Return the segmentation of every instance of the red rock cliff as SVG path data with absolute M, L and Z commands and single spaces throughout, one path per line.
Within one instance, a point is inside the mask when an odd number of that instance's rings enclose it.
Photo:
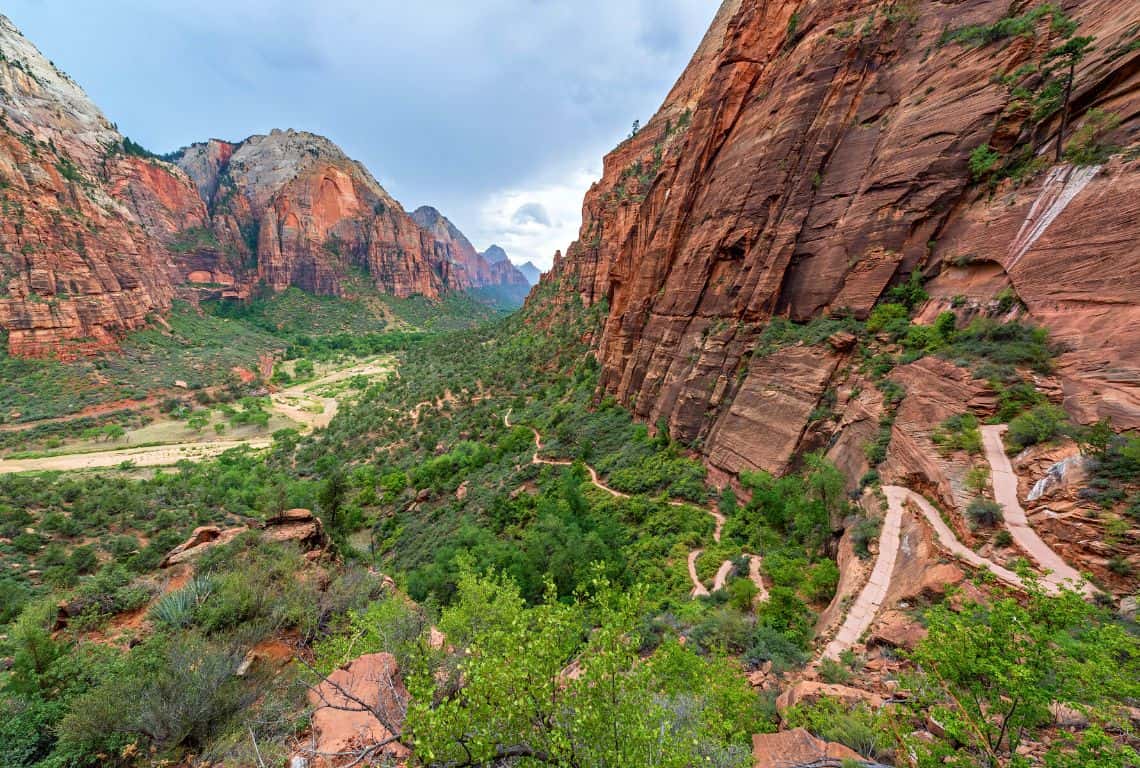
M 236 145 L 214 140 L 184 149 L 177 163 L 195 182 L 211 213 L 211 234 L 203 237 L 188 232 L 187 239 L 193 243 L 184 260 L 184 275 L 199 272 L 215 281 L 260 282 L 277 291 L 292 285 L 317 294 L 343 295 L 355 274 L 363 273 L 381 291 L 402 297 L 419 294 L 437 299 L 445 291 L 463 287 L 432 235 L 419 227 L 360 164 L 350 159 L 328 139 L 308 133 L 289 130 L 252 137 Z
M 760 332 L 775 315 L 802 322 L 825 313 L 850 313 L 863 318 L 888 287 L 918 269 L 931 279 L 932 311 L 958 294 L 987 300 L 1009 285 L 1017 291 L 1033 320 L 1047 326 L 1069 348 L 1059 361 L 1068 409 L 1084 419 L 1110 415 L 1119 427 L 1140 426 L 1140 162 L 1136 151 L 1140 120 L 1140 3 L 1103 0 L 1061 3 L 1095 46 L 1076 69 L 1068 139 L 1106 114 L 1112 117 L 1100 142 L 1115 148 L 1107 162 L 1079 168 L 1051 162 L 1060 111 L 1031 117 L 1041 78 L 1031 69 L 1060 38 L 1048 15 L 1037 15 L 1028 32 L 991 42 L 963 43 L 946 32 L 1028 13 L 1034 4 L 1007 0 L 882 2 L 739 0 L 725 3 L 696 56 L 654 119 L 606 157 L 604 175 L 584 200 L 582 233 L 542 282 L 577 291 L 587 304 L 608 300 L 608 314 L 597 347 L 603 386 L 651 423 L 665 422 L 674 436 L 703 445 L 712 465 L 732 472 L 758 467 L 779 471 L 808 438 L 807 417 L 844 363 L 841 350 L 800 348 L 748 362 Z M 991 187 L 971 179 L 970 155 L 985 143 L 1008 158 L 1024 151 L 1037 172 Z M 530 301 L 548 301 L 553 291 L 539 289 Z
M 206 211 L 183 175 L 167 163 L 125 155 L 122 137 L 72 80 L 55 68 L 4 17 L 0 16 L 0 323 L 10 352 L 23 355 L 73 354 L 113 343 L 115 333 L 142 325 L 150 313 L 169 308 L 173 292 L 171 255 L 152 232 L 202 224 Z

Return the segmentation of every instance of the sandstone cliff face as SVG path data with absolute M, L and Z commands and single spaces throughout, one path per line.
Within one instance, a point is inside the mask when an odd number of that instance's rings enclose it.
M 404 298 L 416 294 L 434 298 L 458 286 L 454 272 L 433 237 L 419 227 L 360 164 L 347 158 L 336 145 L 321 136 L 288 130 L 250 138 L 236 145 L 216 140 L 190 147 L 182 151 L 177 163 L 194 181 L 210 212 L 210 234 L 184 233 L 187 257 L 179 261 L 186 280 L 195 272 L 210 276 L 211 282 L 235 281 L 249 289 L 259 281 L 274 291 L 293 286 L 319 294 L 345 295 L 355 275 L 362 274 L 380 291 Z
M 449 291 L 488 286 L 524 295 L 528 282 L 509 262 L 489 264 L 446 219 L 436 235 L 417 224 L 365 169 L 325 138 L 302 132 L 277 131 L 236 143 L 214 140 L 182 150 L 175 166 L 129 144 L 72 79 L 57 70 L 7 19 L 0 17 L 0 325 L 10 354 L 74 356 L 114 345 L 122 332 L 143 326 L 151 315 L 165 312 L 178 292 L 204 288 L 222 297 L 245 298 L 262 289 L 277 291 L 293 286 L 319 294 L 343 295 L 367 284 L 390 295 L 438 298 Z
M 921 269 L 938 303 L 964 293 L 986 300 L 1011 285 L 1026 304 L 1031 320 L 1046 325 L 1069 349 L 1060 361 L 1067 406 L 1082 419 L 1111 415 L 1118 427 L 1140 426 L 1140 253 L 1137 249 L 1140 163 L 1134 150 L 1140 130 L 1140 52 L 1135 45 L 1140 6 L 1108 0 L 1061 4 L 1097 44 L 1077 68 L 1069 137 L 1101 109 L 1119 121 L 1102 139 L 1121 150 L 1102 168 L 1049 167 L 1059 116 L 1031 122 L 1014 85 L 1035 85 L 1022 70 L 1009 84 L 997 80 L 1040 58 L 1058 40 L 1045 15 L 1032 34 L 971 46 L 942 38 L 945 31 L 1025 12 L 1032 4 L 989 0 L 971 3 L 742 0 L 726 2 L 692 63 L 659 112 L 641 131 L 606 157 L 604 176 L 585 197 L 581 234 L 543 283 L 573 286 L 587 305 L 608 300 L 609 312 L 597 346 L 603 385 L 649 423 L 666 423 L 673 436 L 702 445 L 714 469 L 781 468 L 806 443 L 805 417 L 831 385 L 820 369 L 841 375 L 851 364 L 829 349 L 801 350 L 749 362 L 761 330 L 777 315 L 801 322 L 830 313 L 864 317 L 888 287 Z M 971 180 L 970 153 L 985 143 L 1006 154 L 1027 146 L 1042 156 L 1040 173 L 992 188 Z
M 112 344 L 116 333 L 145 324 L 148 314 L 169 308 L 173 293 L 171 255 L 150 231 L 180 228 L 203 221 L 204 209 L 183 175 L 167 163 L 124 155 L 121 136 L 72 80 L 55 68 L 4 17 L 0 16 L 0 323 L 9 351 L 18 355 L 75 354 Z M 150 204 L 157 198 L 167 199 L 160 212 Z
M 485 288 L 499 288 L 511 291 L 521 300 L 525 295 L 530 285 L 526 278 L 509 260 L 505 252 L 496 245 L 484 253 L 479 253 L 462 232 L 435 208 L 428 206 L 422 206 L 412 213 L 412 220 L 435 239 L 437 258 L 446 261 L 451 267 L 455 288 L 462 290 Z

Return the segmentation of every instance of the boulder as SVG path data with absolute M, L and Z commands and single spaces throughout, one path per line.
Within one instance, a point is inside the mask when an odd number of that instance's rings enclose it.
M 873 708 L 880 708 L 883 703 L 882 698 L 876 694 L 856 688 L 837 684 L 831 684 L 810 680 L 800 680 L 784 690 L 776 700 L 777 711 L 782 714 L 788 709 L 799 704 L 810 704 L 822 698 L 836 699 L 848 706 L 864 703 Z
M 224 530 L 216 526 L 200 526 L 194 530 L 187 540 L 170 551 L 160 563 L 160 568 L 165 568 L 195 559 L 207 550 L 230 542 L 240 534 L 249 529 L 243 526 Z
M 315 708 L 311 718 L 316 756 L 312 764 L 318 768 L 346 765 L 352 762 L 351 755 L 387 739 L 393 735 L 372 712 L 365 711 L 352 699 L 358 699 L 377 709 L 390 725 L 398 729 L 402 727 L 409 696 L 400 676 L 395 658 L 389 653 L 367 654 L 334 671 L 320 684 L 309 690 L 309 703 Z M 406 759 L 411 752 L 401 744 L 394 742 L 373 755 L 377 763 L 385 756 L 397 760 Z M 319 756 L 346 753 L 342 761 Z
M 901 611 L 892 610 L 883 613 L 867 642 L 868 648 L 880 646 L 910 650 L 917 646 L 928 634 L 926 629 Z
M 793 768 L 797 766 L 826 765 L 837 765 L 847 761 L 862 763 L 870 762 L 865 758 L 844 745 L 818 739 L 801 727 L 793 730 L 767 734 L 757 734 L 753 736 L 753 768 Z

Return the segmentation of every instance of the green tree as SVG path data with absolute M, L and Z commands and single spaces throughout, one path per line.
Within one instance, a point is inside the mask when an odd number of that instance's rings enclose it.
M 1063 144 L 1064 136 L 1067 130 L 1070 113 L 1070 105 L 1075 75 L 1075 68 L 1092 49 L 1093 37 L 1078 36 L 1067 39 L 1065 43 L 1050 50 L 1046 55 L 1046 61 L 1054 61 L 1067 70 L 1065 77 L 1065 81 L 1060 124 L 1058 131 L 1055 149 L 1055 162 L 1061 162 L 1063 155 Z
M 510 759 L 560 766 L 632 768 L 696 765 L 747 766 L 747 737 L 759 727 L 757 700 L 729 661 L 703 658 L 672 640 L 646 661 L 641 661 L 635 627 L 644 608 L 644 589 L 618 591 L 602 580 L 592 583 L 591 595 L 566 604 L 550 597 L 545 603 L 527 609 L 515 585 L 498 577 L 478 577 L 467 573 L 460 578 L 458 604 L 444 612 L 441 623 L 452 637 L 466 640 L 460 652 L 463 686 L 443 700 L 436 676 L 418 674 L 408 683 L 412 698 L 407 713 L 407 736 L 422 763 L 435 766 L 487 765 Z
M 1140 642 L 1074 591 L 1051 597 L 1032 584 L 1026 605 L 1011 597 L 996 599 L 987 605 L 969 604 L 958 613 L 943 604 L 927 612 L 929 634 L 912 655 L 921 673 L 913 688 L 918 694 L 915 703 L 944 727 L 948 742 L 962 745 L 961 749 L 949 749 L 946 744 L 931 746 L 912 745 L 922 754 L 951 766 L 1015 766 L 1025 764 L 1017 756 L 1018 747 L 1053 723 L 1050 705 L 1058 701 L 1085 711 L 1094 721 L 1111 718 L 1116 704 L 1140 693 Z

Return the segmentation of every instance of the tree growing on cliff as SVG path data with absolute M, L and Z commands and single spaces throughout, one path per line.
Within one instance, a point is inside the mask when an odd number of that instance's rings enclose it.
M 1047 62 L 1055 62 L 1065 71 L 1065 75 L 1060 125 L 1058 131 L 1055 149 L 1055 161 L 1059 163 L 1063 157 L 1063 144 L 1069 121 L 1071 100 L 1076 67 L 1092 49 L 1093 37 L 1080 36 L 1067 39 L 1065 43 L 1050 50 L 1045 57 Z

